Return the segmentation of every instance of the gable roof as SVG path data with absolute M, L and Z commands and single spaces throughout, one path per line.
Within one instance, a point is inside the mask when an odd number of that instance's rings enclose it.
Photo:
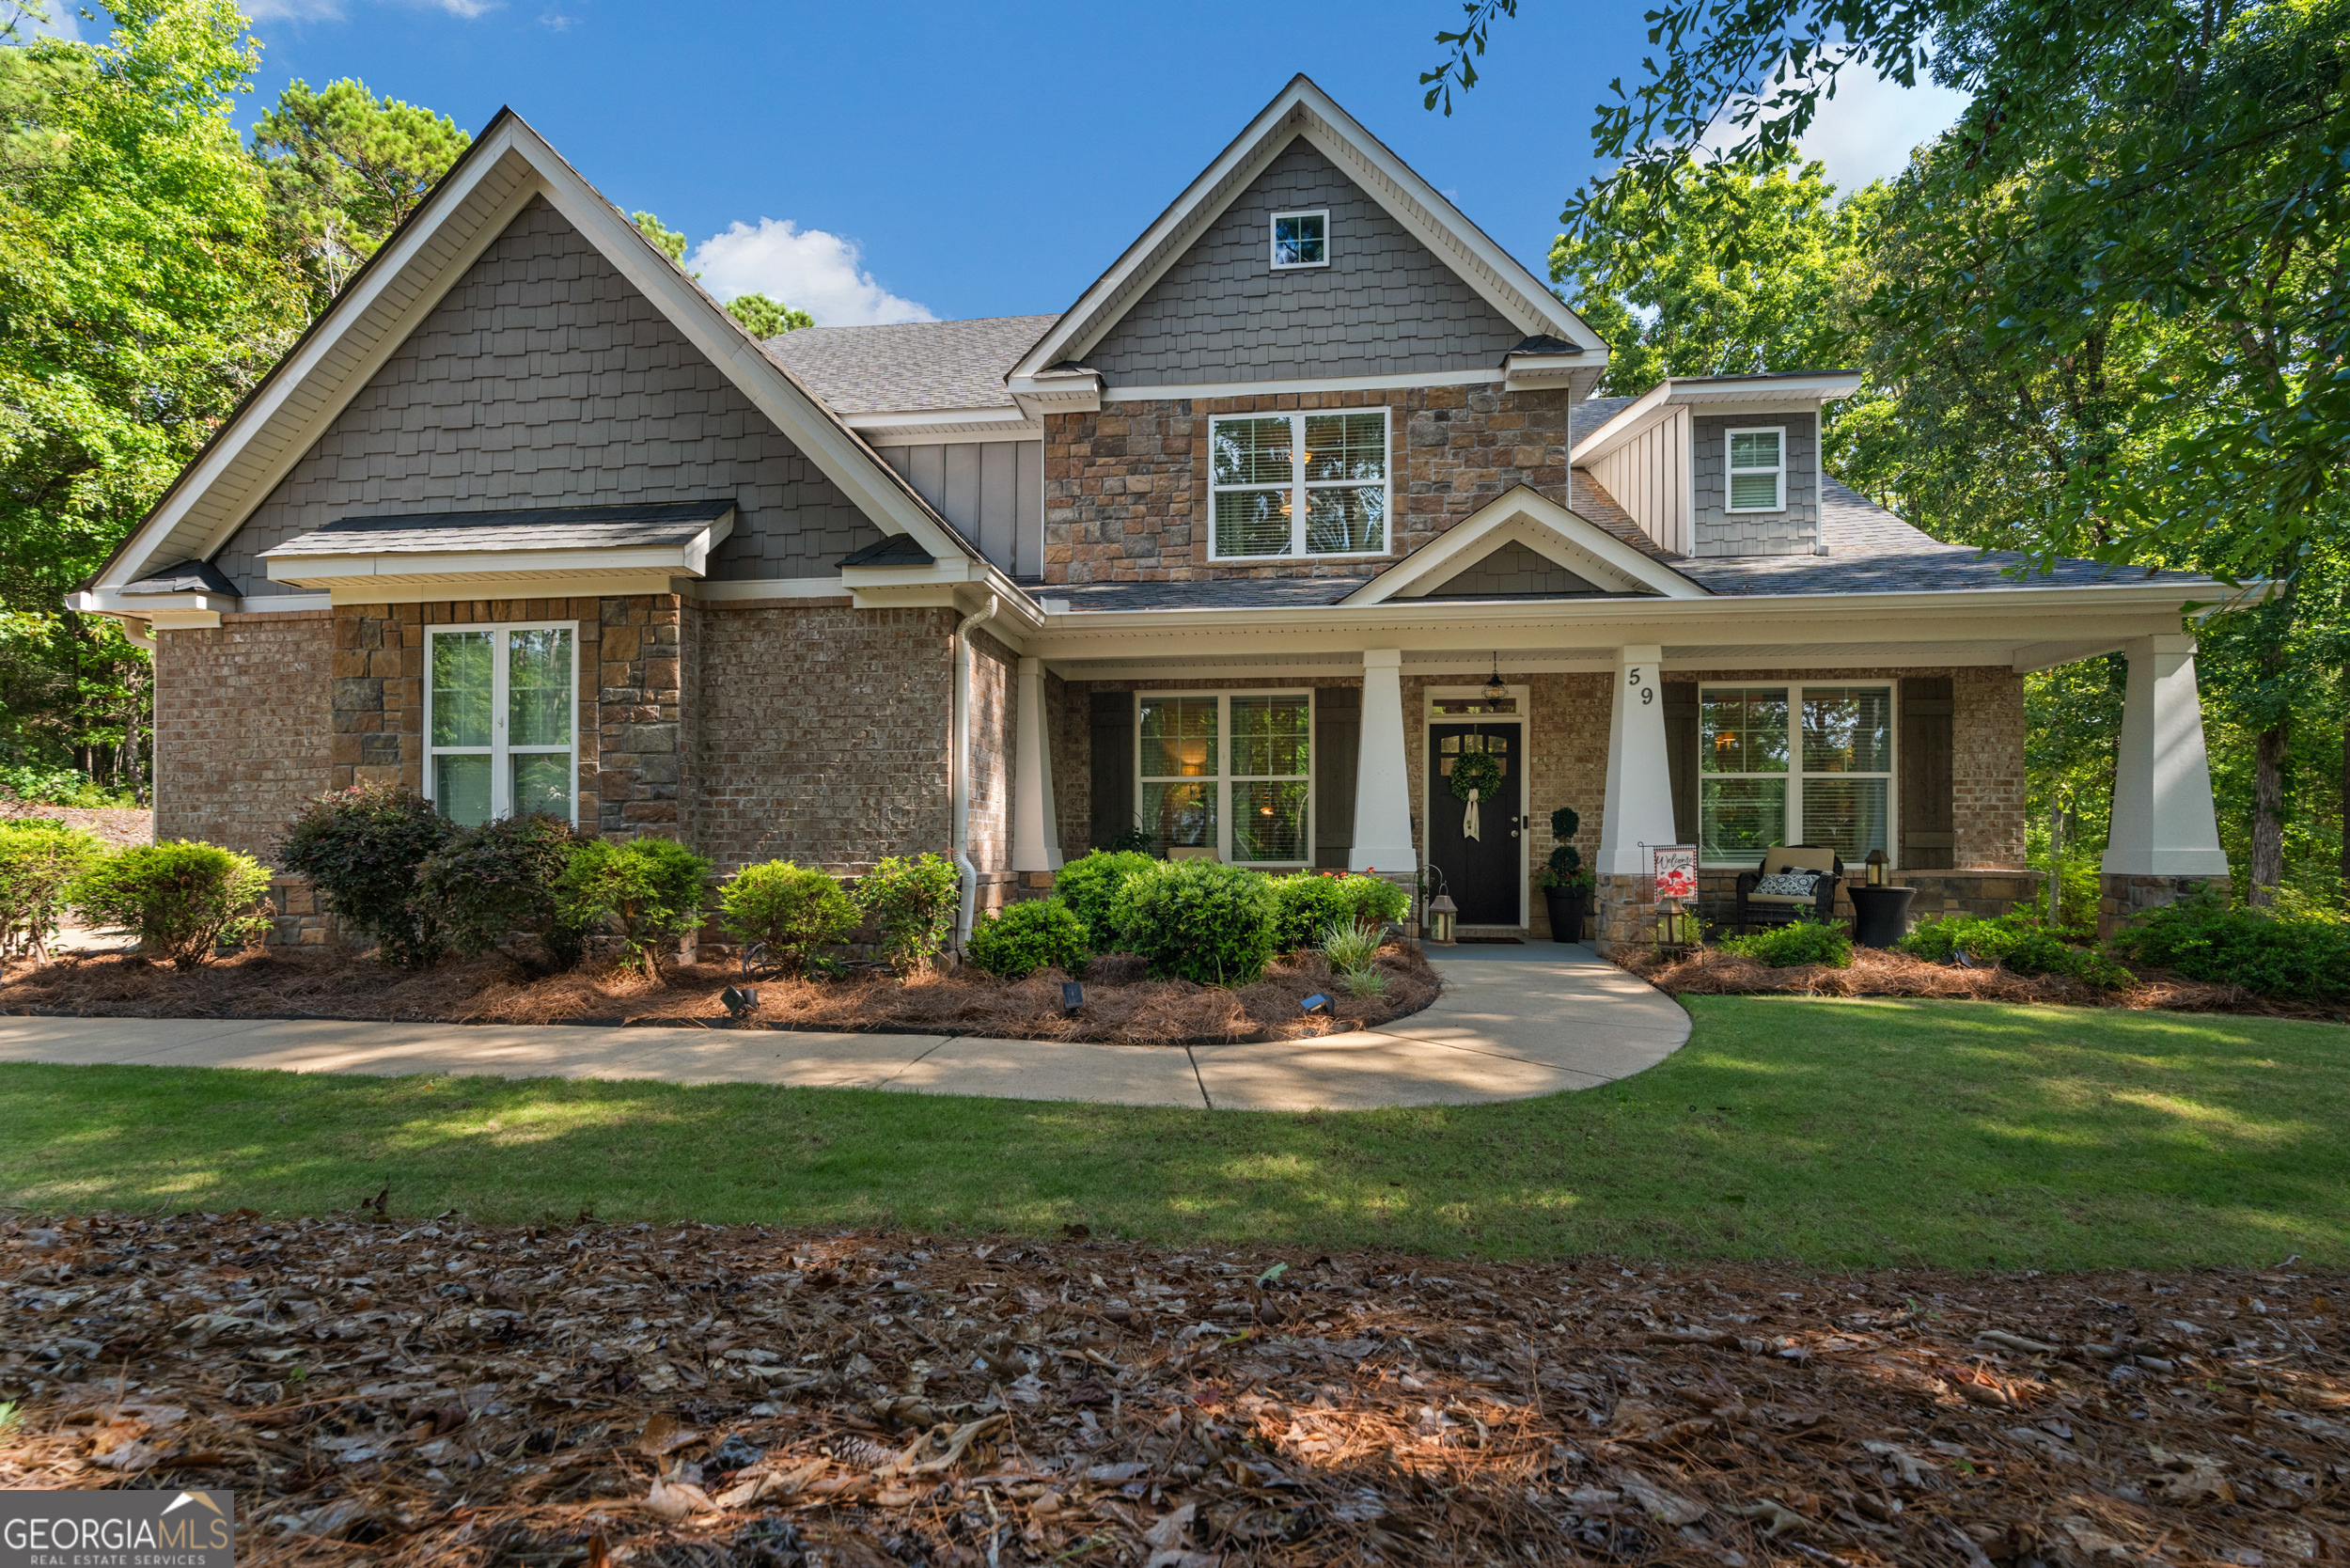
M 1521 483 L 1340 601 L 1351 607 L 1424 597 L 1509 541 L 1520 543 L 1606 594 L 1693 598 L 1706 597 L 1707 589 L 1677 569 L 1683 563 L 1660 560 Z
M 530 201 L 541 196 L 885 533 L 912 535 L 935 556 L 982 557 L 819 397 L 797 380 L 510 109 L 501 109 L 463 155 L 213 436 L 76 598 L 78 608 L 103 611 L 121 588 L 161 561 L 209 559 Z
M 1606 364 L 1607 347 L 1595 331 L 1520 263 L 1301 72 L 1285 87 L 1010 369 L 1013 384 L 1082 358 L 1183 254 L 1197 238 L 1294 138 L 1304 136 L 1529 338 L 1550 338 L 1569 348 L 1585 389 Z
M 1010 368 L 1059 318 L 1052 316 L 1015 316 L 952 321 L 838 327 L 807 327 L 765 340 L 767 353 L 841 415 L 1016 408 L 1004 382 Z

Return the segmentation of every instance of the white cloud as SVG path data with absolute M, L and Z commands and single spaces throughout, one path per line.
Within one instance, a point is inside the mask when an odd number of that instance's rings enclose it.
M 722 301 L 748 292 L 760 292 L 791 307 L 807 311 L 821 326 L 880 324 L 937 320 L 928 307 L 890 292 L 861 266 L 861 253 L 854 242 L 820 229 L 803 229 L 791 221 L 761 218 L 755 227 L 738 221 L 695 248 L 687 264 Z
M 250 18 L 257 22 L 284 20 L 301 22 L 343 20 L 347 9 L 345 0 L 248 0 L 244 8 Z M 439 10 L 462 19 L 473 20 L 497 8 L 498 0 L 409 0 L 409 3 Z
M 1840 192 L 1851 192 L 1876 179 L 1893 177 L 1906 167 L 1912 149 L 1932 139 L 1957 121 L 1968 102 L 1967 94 L 1925 82 L 1909 88 L 1877 75 L 1873 65 L 1850 65 L 1838 73 L 1835 99 L 1821 99 L 1817 114 L 1799 146 L 1806 157 L 1822 161 Z

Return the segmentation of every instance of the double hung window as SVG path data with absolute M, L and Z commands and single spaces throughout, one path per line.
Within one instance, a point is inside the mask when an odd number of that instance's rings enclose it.
M 1873 848 L 1890 850 L 1893 759 L 1893 698 L 1890 685 L 1837 684 L 1704 686 L 1700 700 L 1700 847 L 1704 865 L 1752 866 L 1776 843 L 1832 846 L 1848 864 L 1861 862 Z
M 1310 694 L 1301 693 L 1143 694 L 1139 706 L 1137 772 L 1141 823 L 1161 850 L 1211 851 L 1227 862 L 1260 865 L 1301 865 L 1310 860 Z
M 1785 510 L 1785 431 L 1779 427 L 1732 430 L 1727 431 L 1728 453 L 1727 510 L 1733 512 L 1765 512 Z
M 1385 554 L 1388 549 L 1389 411 L 1380 410 L 1214 418 L 1211 422 L 1211 557 L 1219 560 Z
M 540 811 L 576 823 L 575 692 L 577 683 L 575 626 L 568 623 L 428 629 L 427 788 L 444 814 L 461 824 L 475 825 L 497 818 Z

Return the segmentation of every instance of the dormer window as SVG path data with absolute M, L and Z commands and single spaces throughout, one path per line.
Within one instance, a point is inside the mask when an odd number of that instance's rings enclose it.
M 1272 220 L 1271 266 L 1275 271 L 1326 266 L 1328 213 L 1325 210 L 1274 214 Z
M 1778 512 L 1785 510 L 1784 428 L 1731 429 L 1726 432 L 1728 445 L 1727 510 L 1731 512 Z

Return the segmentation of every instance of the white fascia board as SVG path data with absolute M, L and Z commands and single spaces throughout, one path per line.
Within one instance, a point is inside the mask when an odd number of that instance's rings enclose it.
M 1505 376 L 1497 369 L 1456 370 L 1227 383 L 1119 386 L 1104 388 L 1100 397 L 1103 403 L 1212 399 L 1501 384 Z
M 1594 379 L 1606 363 L 1605 354 L 1577 355 L 1520 353 L 1512 353 L 1503 356 L 1504 384 L 1507 390 L 1539 390 L 1574 386 L 1579 379 Z
M 847 597 L 850 591 L 839 574 L 826 577 L 776 579 L 682 580 L 671 583 L 670 590 L 707 605 L 746 601 L 806 599 L 835 599 Z
M 475 575 L 453 579 L 374 577 L 340 579 L 332 584 L 328 596 L 333 605 L 423 603 L 508 598 L 595 598 L 666 594 L 671 591 L 672 579 L 661 572 L 537 573 L 514 576 Z
M 995 620 L 1025 634 L 1040 631 L 1047 621 L 1043 611 L 1026 590 L 990 562 L 959 557 L 938 560 L 928 566 L 881 564 L 842 568 L 839 582 L 855 596 L 858 608 L 918 604 L 954 604 L 970 610 L 983 606 L 991 595 L 999 602 Z
M 873 446 L 925 445 L 984 441 L 1040 440 L 1042 436 L 1042 422 L 1016 407 L 862 413 L 843 416 L 845 422 Z
M 1588 324 L 1317 86 L 1301 73 L 1284 87 L 1120 257 L 1011 370 L 1010 377 L 1031 376 L 1047 366 L 1084 356 L 1132 304 L 1175 264 L 1199 231 L 1214 220 L 1293 136 L 1301 134 L 1359 183 L 1435 254 L 1448 258 L 1477 290 L 1529 336 L 1550 334 L 1604 358 L 1606 347 Z
M 1573 556 L 1587 556 L 1619 582 L 1671 599 L 1714 599 L 1702 587 L 1528 487 L 1519 485 L 1340 602 L 1340 608 L 1355 608 L 1402 602 L 1399 597 L 1414 587 L 1437 584 L 1511 536 L 1503 531 L 1522 519 L 1537 526 L 1523 536 L 1530 545 L 1558 560 L 1563 544 L 1569 556 L 1559 564 L 1580 571 Z
M 99 588 L 118 588 L 135 580 L 154 563 L 153 557 L 199 500 L 209 498 L 267 428 L 291 418 L 277 456 L 239 485 L 225 516 L 192 557 L 211 558 L 298 461 L 540 188 L 535 178 L 521 178 L 402 308 L 388 306 L 388 298 L 410 282 L 408 272 L 494 175 L 511 179 L 520 171 L 510 164 L 511 124 L 497 131 L 433 197 L 358 281 L 331 306 L 326 320 L 276 368 L 215 444 L 200 453 L 98 580 Z M 333 376 L 340 384 L 304 415 L 290 406 L 346 348 L 352 333 L 385 307 L 398 309 L 365 353 Z
M 194 611 L 215 614 L 239 611 L 243 602 L 238 596 L 196 592 L 127 595 L 117 589 L 101 588 L 78 591 L 66 596 L 66 606 L 75 612 L 142 619 L 168 612 Z
M 324 588 L 356 579 L 377 578 L 457 583 L 473 576 L 515 580 L 537 574 L 574 576 L 662 574 L 666 576 L 700 574 L 693 549 L 687 545 L 649 545 L 563 550 L 462 552 L 398 551 L 376 554 L 273 557 L 266 562 L 270 580 Z
M 1747 415 L 1816 412 L 1822 402 L 1850 396 L 1859 388 L 1860 374 L 1854 371 L 1770 378 L 1673 378 L 1658 384 L 1574 445 L 1570 465 L 1584 466 L 1600 459 L 1686 409 L 1696 413 L 1715 409 Z

